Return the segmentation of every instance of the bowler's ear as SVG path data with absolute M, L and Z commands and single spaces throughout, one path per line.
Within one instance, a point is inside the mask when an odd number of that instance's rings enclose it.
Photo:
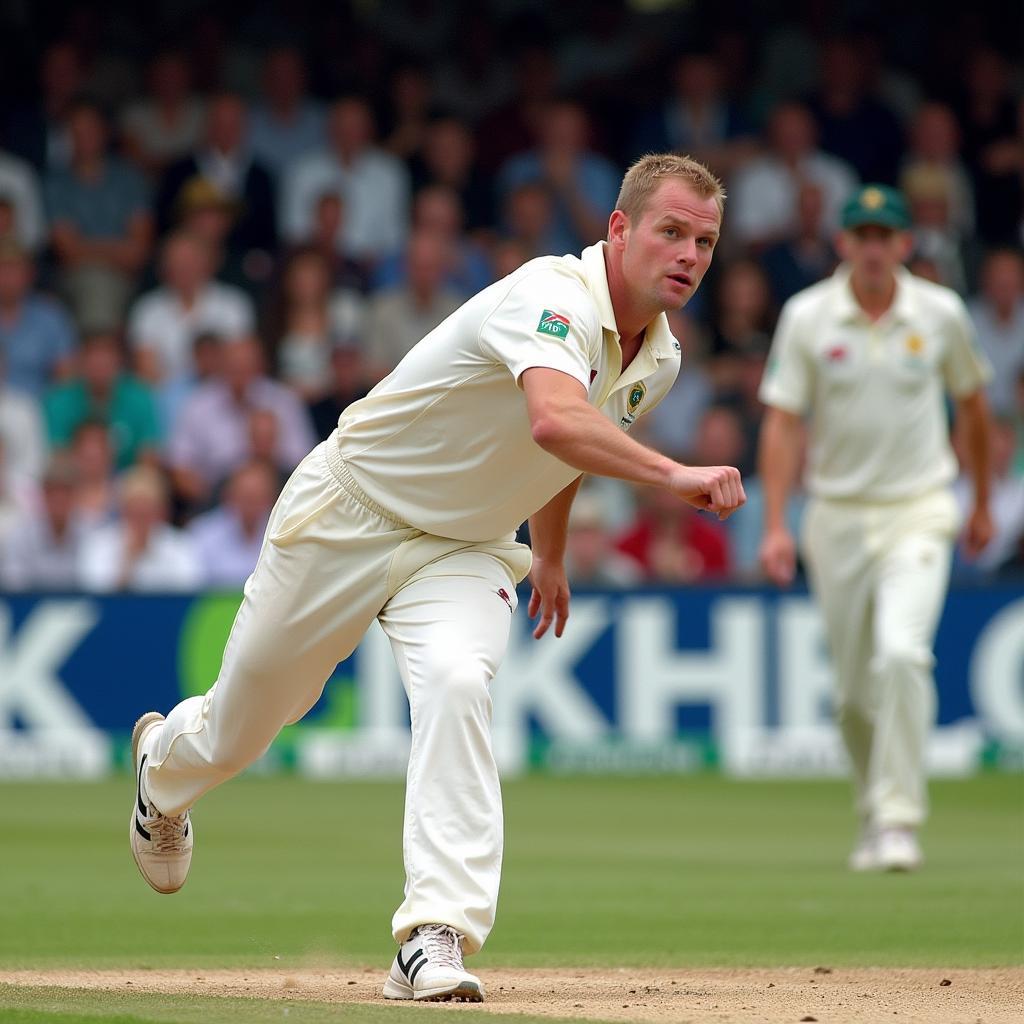
M 619 249 L 624 248 L 630 225 L 629 217 L 620 210 L 616 209 L 612 213 L 609 220 L 608 241 L 609 245 Z

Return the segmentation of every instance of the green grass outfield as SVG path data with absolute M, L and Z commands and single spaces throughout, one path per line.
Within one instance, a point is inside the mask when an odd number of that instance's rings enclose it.
M 924 832 L 926 870 L 907 876 L 852 875 L 844 868 L 853 828 L 846 785 L 836 782 L 735 782 L 709 776 L 643 779 L 533 778 L 505 784 L 506 846 L 504 880 L 496 930 L 474 965 L 735 966 L 779 965 L 998 966 L 1024 962 L 1024 776 L 986 775 L 970 780 L 933 783 L 933 816 Z M 308 783 L 292 778 L 237 780 L 206 796 L 194 814 L 197 842 L 191 877 L 182 892 L 170 898 L 152 893 L 137 874 L 126 845 L 133 785 L 127 776 L 105 784 L 0 784 L 0 965 L 3 969 L 81 967 L 283 967 L 313 963 L 379 964 L 383 974 L 393 954 L 389 919 L 401 896 L 402 788 L 394 783 Z M 96 993 L 74 995 L 0 987 L 0 1022 L 217 1021 L 221 1018 L 197 999 L 106 1002 Z M 327 1007 L 304 1020 L 378 1021 L 393 1008 L 371 1008 L 354 1016 L 352 1007 Z M 282 1019 L 255 1009 L 233 1016 L 225 1005 L 224 1020 Z

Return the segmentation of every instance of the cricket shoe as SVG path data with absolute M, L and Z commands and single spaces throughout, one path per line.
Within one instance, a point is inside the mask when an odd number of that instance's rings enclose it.
M 877 838 L 876 853 L 879 870 L 893 872 L 908 872 L 920 868 L 923 862 L 923 856 L 914 830 L 910 828 L 887 828 L 880 831 Z
M 482 1002 L 485 997 L 483 985 L 476 976 L 466 971 L 463 964 L 462 942 L 464 937 L 449 925 L 428 924 L 417 927 L 399 950 L 383 988 L 383 995 L 389 999 L 428 1001 L 459 1000 L 469 1002 Z
M 876 871 L 880 869 L 878 858 L 878 832 L 870 823 L 865 823 L 855 846 L 848 859 L 849 870 L 856 872 L 865 872 Z
M 137 789 L 130 822 L 130 845 L 134 860 L 146 882 L 157 892 L 168 894 L 178 891 L 186 880 L 192 856 L 193 836 L 188 811 L 176 816 L 163 815 L 149 803 L 144 784 L 144 771 L 148 757 L 145 749 L 147 736 L 154 727 L 164 720 L 164 716 L 156 712 L 148 712 L 135 723 L 132 735 L 132 759 L 137 780 Z

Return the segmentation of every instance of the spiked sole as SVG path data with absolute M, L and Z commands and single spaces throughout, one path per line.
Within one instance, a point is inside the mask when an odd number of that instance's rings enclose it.
M 484 1001 L 484 993 L 480 985 L 472 982 L 462 982 L 454 988 L 446 987 L 415 993 L 411 985 L 397 982 L 389 975 L 384 985 L 383 994 L 387 999 L 400 1000 L 431 1001 L 444 1002 L 450 1001 L 479 1002 Z

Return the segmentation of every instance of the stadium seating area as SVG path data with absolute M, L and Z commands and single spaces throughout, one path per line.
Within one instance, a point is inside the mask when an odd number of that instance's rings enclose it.
M 490 3 L 468 5 L 406 0 L 311 13 L 311 5 L 160 5 L 146 16 L 127 4 L 20 7 L 22 20 L 0 43 L 0 590 L 186 590 L 240 586 L 256 560 L 266 516 L 291 468 L 413 345 L 472 293 L 536 256 L 577 251 L 603 237 L 623 171 L 642 152 L 671 149 L 705 160 L 727 184 L 725 229 L 711 275 L 690 305 L 671 318 L 685 355 L 672 395 L 641 426 L 648 442 L 687 461 L 737 464 L 745 474 L 750 506 L 725 525 L 612 481 L 589 482 L 573 510 L 569 555 L 574 582 L 599 585 L 756 580 L 760 518 L 755 456 L 761 410 L 756 395 L 779 309 L 788 297 L 834 270 L 837 210 L 860 181 L 902 186 L 913 210 L 913 272 L 950 286 L 965 297 L 981 346 L 997 370 L 989 394 L 995 417 L 994 545 L 974 564 L 958 558 L 957 573 L 986 581 L 1024 568 L 1024 67 L 1000 46 L 1021 36 L 1021 15 L 1009 5 L 987 21 L 895 13 L 874 22 L 760 23 L 755 4 L 690 5 Z

